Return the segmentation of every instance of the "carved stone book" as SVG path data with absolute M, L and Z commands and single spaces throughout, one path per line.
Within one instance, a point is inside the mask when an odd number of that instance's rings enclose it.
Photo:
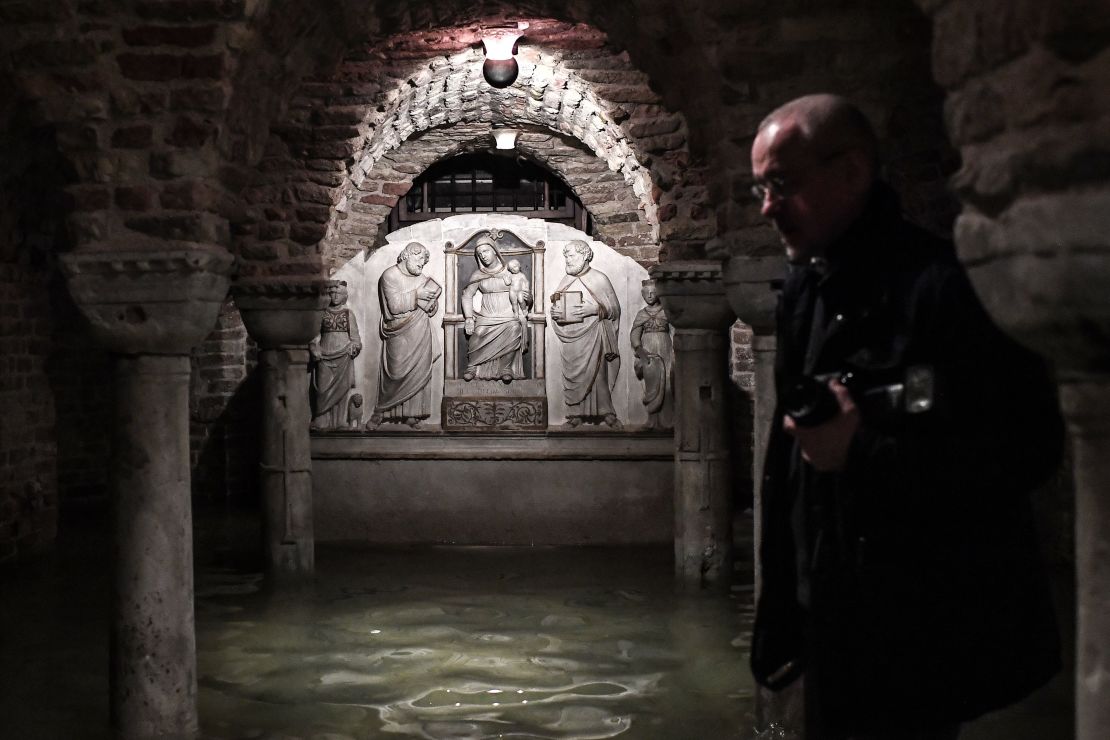
M 439 291 L 437 289 L 437 293 L 436 297 L 426 300 L 417 300 L 417 304 L 418 308 L 428 311 L 438 302 L 438 295 Z M 421 288 L 432 288 L 439 289 L 439 285 L 432 278 L 427 277 L 423 284 L 422 282 Z
M 573 317 L 573 309 L 583 305 L 582 293 L 578 291 L 567 291 L 560 294 L 558 299 L 555 304 L 555 318 L 561 323 L 581 323 L 582 319 Z

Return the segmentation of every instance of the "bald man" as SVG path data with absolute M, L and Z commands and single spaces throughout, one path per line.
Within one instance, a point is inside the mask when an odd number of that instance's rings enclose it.
M 880 181 L 876 137 L 866 117 L 845 98 L 815 94 L 792 101 L 771 113 L 760 125 L 752 147 L 753 192 L 780 236 L 790 265 L 778 307 L 776 381 L 779 404 L 770 435 L 763 489 L 762 583 L 752 648 L 752 671 L 762 684 L 776 691 L 805 675 L 807 740 L 949 740 L 958 736 L 960 723 L 1018 700 L 1049 679 L 1059 668 L 1059 647 L 1047 582 L 1037 554 L 1028 494 L 1057 470 L 1062 452 L 1062 428 L 1053 385 L 1043 361 L 999 332 L 981 306 L 950 245 L 903 220 L 893 192 Z

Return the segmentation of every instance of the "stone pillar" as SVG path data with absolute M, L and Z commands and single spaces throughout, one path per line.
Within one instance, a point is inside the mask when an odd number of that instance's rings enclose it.
M 278 578 L 297 578 L 312 575 L 314 568 L 314 542 L 311 468 L 308 345 L 319 333 L 323 311 L 329 301 L 327 289 L 331 281 L 319 280 L 297 282 L 239 282 L 234 289 L 234 297 L 248 332 L 260 346 L 259 367 L 262 377 L 263 412 L 261 422 L 260 475 L 263 503 L 263 524 L 267 566 L 271 575 Z
M 774 313 L 777 300 L 776 283 L 785 277 L 787 267 L 784 257 L 749 257 L 737 255 L 729 258 L 724 266 L 724 281 L 729 302 L 739 318 L 753 329 L 752 347 L 755 364 L 754 433 L 753 455 L 755 599 L 759 598 L 762 588 L 760 547 L 762 543 L 763 471 L 769 434 L 776 403 L 774 368 L 777 345 Z M 780 692 L 774 693 L 760 687 L 755 694 L 755 728 L 758 733 L 772 733 L 787 740 L 798 740 L 804 737 L 804 688 L 800 681 Z
M 61 257 L 69 288 L 78 307 L 90 322 L 93 335 L 116 355 L 111 489 L 116 547 L 111 652 L 111 716 L 121 738 L 193 738 L 197 730 L 188 400 L 191 349 L 211 331 L 227 293 L 233 257 L 220 248 L 197 248 L 189 250 L 126 252 L 74 252 Z
M 957 249 L 982 302 L 1000 326 L 1051 360 L 1056 366 L 1075 457 L 1078 622 L 1076 739 L 1103 738 L 1110 723 L 1110 587 L 1110 488 L 1107 388 L 1110 382 L 1110 173 L 1104 165 L 1108 149 L 1105 133 L 1110 116 L 1105 60 L 1110 49 L 1110 35 L 1097 28 L 1106 11 L 1095 3 L 1044 3 L 1037 0 L 940 2 L 916 0 L 933 19 L 933 75 L 946 94 L 945 118 L 952 143 L 960 149 L 962 166 L 954 178 L 963 206 L 955 231 Z
M 1076 737 L 1085 740 L 1102 736 L 1110 726 L 1110 688 L 1106 679 L 1110 672 L 1110 651 L 1106 645 L 1110 631 L 1110 535 L 1110 442 L 1110 379 L 1104 376 L 1095 380 L 1084 380 L 1066 383 L 1061 387 L 1062 406 L 1068 424 L 1073 447 L 1076 494 L 1076 575 L 1078 608 L 1077 612 L 1076 679 Z
M 706 588 L 727 589 L 732 567 L 732 486 L 729 458 L 727 387 L 728 381 L 728 328 L 735 318 L 725 298 L 718 261 L 686 261 L 665 263 L 653 267 L 650 272 L 670 323 L 675 327 L 675 576 L 683 587 L 690 590 Z

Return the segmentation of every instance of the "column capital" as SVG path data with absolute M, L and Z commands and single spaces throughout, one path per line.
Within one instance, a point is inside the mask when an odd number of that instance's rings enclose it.
M 215 324 L 221 306 L 227 295 L 230 278 L 235 262 L 234 256 L 219 246 L 198 246 L 186 249 L 97 251 L 77 251 L 61 255 L 61 263 L 71 295 L 84 316 L 89 320 L 94 337 L 111 351 L 122 354 L 186 354 L 207 335 Z
M 723 330 L 735 320 L 735 316 L 726 299 L 720 262 L 713 260 L 669 261 L 655 265 L 649 271 L 668 319 L 677 329 L 698 329 Z
M 336 285 L 338 281 L 319 278 L 291 280 L 251 280 L 237 281 L 232 288 L 232 294 L 250 336 L 256 340 L 263 349 L 276 349 L 286 347 L 305 347 L 319 334 L 322 311 L 330 302 L 329 289 Z
M 773 286 L 784 278 L 787 268 L 784 256 L 760 257 L 733 255 L 723 263 L 723 280 L 728 301 L 740 320 L 752 327 L 755 335 L 769 335 L 775 331 L 775 310 L 778 296 Z

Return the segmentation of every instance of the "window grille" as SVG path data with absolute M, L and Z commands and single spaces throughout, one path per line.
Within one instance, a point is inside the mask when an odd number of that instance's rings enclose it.
M 560 222 L 591 234 L 593 225 L 588 213 L 566 185 L 544 168 L 522 159 L 484 153 L 462 155 L 436 164 L 416 179 L 408 193 L 400 199 L 390 215 L 390 231 L 415 222 L 465 213 L 506 213 Z

